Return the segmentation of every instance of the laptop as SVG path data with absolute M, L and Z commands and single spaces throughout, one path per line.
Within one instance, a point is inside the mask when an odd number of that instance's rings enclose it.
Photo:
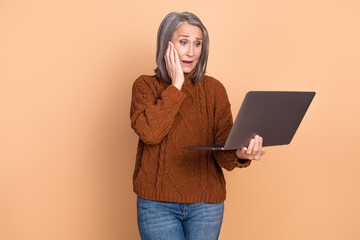
M 314 92 L 275 91 L 249 91 L 246 95 L 224 146 L 195 146 L 183 147 L 184 149 L 197 150 L 233 150 L 247 147 L 251 139 L 258 135 L 263 138 L 263 146 L 272 146 L 289 144 L 293 138 L 304 116 L 316 93 Z

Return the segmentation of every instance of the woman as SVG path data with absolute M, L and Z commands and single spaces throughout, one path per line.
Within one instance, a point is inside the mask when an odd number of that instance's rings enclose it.
M 156 64 L 155 75 L 141 75 L 133 84 L 130 115 L 132 127 L 138 135 L 139 139 L 133 181 L 134 192 L 138 195 L 137 202 L 138 226 L 142 239 L 169 239 L 173 240 L 182 239 L 218 239 L 223 218 L 224 202 L 226 194 L 225 187 L 225 181 L 222 169 L 231 170 L 238 168 L 248 167 L 252 160 L 259 160 L 264 153 L 262 145 L 262 138 L 258 136 L 251 140 L 248 147 L 232 151 L 212 151 L 184 150 L 183 146 L 200 145 L 223 145 L 228 135 L 233 123 L 230 105 L 224 86 L 216 79 L 205 74 L 209 48 L 209 37 L 206 29 L 198 17 L 191 13 L 186 12 L 180 13 L 172 12 L 164 18 L 158 30 Z

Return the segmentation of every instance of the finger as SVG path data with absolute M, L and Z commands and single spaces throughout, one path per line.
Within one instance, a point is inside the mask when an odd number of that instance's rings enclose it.
M 261 137 L 259 137 L 259 149 L 260 151 L 263 147 L 262 148 L 263 142 L 263 138 Z
M 240 155 L 239 153 L 240 157 L 238 158 L 244 159 L 242 158 L 247 158 L 247 156 L 246 152 L 247 148 L 246 147 L 242 147 L 244 148 L 240 149 Z
M 258 149 L 259 143 L 259 137 L 257 134 L 254 139 L 255 139 L 255 141 L 253 151 L 254 156 L 257 152 L 259 148 Z
M 245 147 L 243 147 L 240 152 L 241 152 L 241 154 L 245 155 L 247 150 L 247 148 Z
M 241 157 L 242 155 L 241 159 L 247 159 L 251 160 L 251 155 L 247 154 L 248 147 L 247 149 L 247 147 L 243 147 L 241 150 Z
M 266 153 L 265 148 L 262 148 L 262 153 L 260 154 L 265 155 Z
M 254 157 L 255 160 L 260 160 L 262 155 L 263 155 L 262 152 L 263 154 L 262 142 L 262 138 L 260 138 L 259 145 L 259 152 L 258 150 Z
M 177 50 L 175 48 L 174 50 L 175 60 L 175 64 L 178 65 L 180 65 L 180 62 Z
M 175 55 L 177 70 L 180 75 L 184 75 L 182 74 L 184 73 L 182 68 L 181 63 L 177 50 L 175 48 Z
M 170 47 L 170 43 L 169 41 L 168 46 L 167 48 L 164 56 L 166 65 L 168 67 L 170 59 L 169 61 L 169 57 Z
M 262 148 L 263 138 L 259 136 L 258 138 L 258 142 L 256 150 L 257 150 L 255 154 L 256 155 L 260 154 L 261 157 Z
M 168 42 L 168 45 L 166 50 L 165 53 L 164 57 L 166 58 L 169 54 L 170 48 L 170 42 Z
M 263 139 L 261 136 L 261 140 L 259 149 L 261 152 L 261 154 L 264 150 L 265 151 L 263 147 Z
M 248 155 L 246 153 L 247 148 L 245 147 L 242 148 L 237 150 L 236 153 L 237 158 L 242 159 L 248 159 Z
M 260 138 L 257 134 L 254 138 L 254 143 L 253 148 L 250 154 L 249 159 L 255 160 L 259 160 L 260 158 L 256 156 L 258 154 L 259 150 L 259 144 Z
M 170 44 L 170 59 L 171 65 L 175 65 L 174 54 L 174 47 L 172 41 Z
M 242 156 L 242 149 L 237 149 L 235 153 L 235 154 L 237 158 L 241 158 Z
M 250 143 L 249 144 L 248 148 L 246 152 L 246 154 L 250 155 L 251 154 L 255 143 L 255 139 L 251 139 Z

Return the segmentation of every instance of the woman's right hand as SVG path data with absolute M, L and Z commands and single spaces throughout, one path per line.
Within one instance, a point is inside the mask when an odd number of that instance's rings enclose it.
M 173 43 L 170 40 L 166 51 L 164 56 L 166 64 L 166 68 L 168 72 L 168 74 L 172 81 L 172 84 L 180 90 L 181 90 L 182 86 L 184 82 L 184 74 L 182 69 L 177 51 L 174 47 Z

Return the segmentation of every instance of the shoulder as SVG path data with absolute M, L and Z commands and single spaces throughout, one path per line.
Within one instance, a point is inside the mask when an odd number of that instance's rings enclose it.
M 133 90 L 149 89 L 156 90 L 163 89 L 166 84 L 165 82 L 160 80 L 156 75 L 141 75 L 134 81 L 133 86 Z
M 134 87 L 137 87 L 153 85 L 157 82 L 158 82 L 157 77 L 156 79 L 156 75 L 139 75 L 141 76 L 137 77 L 133 84 Z

